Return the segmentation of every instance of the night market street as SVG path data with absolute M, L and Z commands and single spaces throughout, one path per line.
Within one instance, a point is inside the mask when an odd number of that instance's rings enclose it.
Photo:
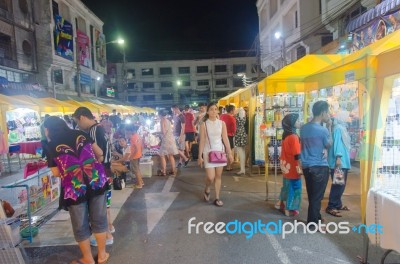
M 236 220 L 243 222 L 265 222 L 291 221 L 290 217 L 285 216 L 275 209 L 273 201 L 266 201 L 264 176 L 258 176 L 258 172 L 254 169 L 255 175 L 237 177 L 233 172 L 224 172 L 222 181 L 223 189 L 221 197 L 225 205 L 220 208 L 213 205 L 213 192 L 209 203 L 204 202 L 202 196 L 204 171 L 194 162 L 190 162 L 188 168 L 182 168 L 176 178 L 155 176 L 145 179 L 145 187 L 140 190 L 128 188 L 113 192 L 114 201 L 111 214 L 117 214 L 114 223 L 116 229 L 113 245 L 106 247 L 111 256 L 108 263 L 285 263 L 335 263 L 339 264 L 358 263 L 357 256 L 362 255 L 362 236 L 352 231 L 348 234 L 324 235 L 320 233 L 312 234 L 290 234 L 284 239 L 279 235 L 270 235 L 256 234 L 250 239 L 246 239 L 245 234 L 206 234 L 200 225 L 200 234 L 194 234 L 196 228 L 192 228 L 192 234 L 188 234 L 188 221 L 193 217 L 197 218 L 191 223 L 208 222 L 228 222 Z M 80 257 L 79 249 L 73 238 L 72 231 L 58 230 L 65 235 L 59 235 L 46 231 L 46 228 L 64 227 L 71 229 L 69 219 L 55 216 L 57 221 L 50 221 L 43 227 L 31 246 L 26 242 L 21 250 L 27 263 L 67 263 Z M 350 227 L 360 224 L 358 169 L 354 168 L 349 177 L 348 187 L 344 196 L 344 202 L 352 210 L 344 213 L 342 218 L 334 218 L 321 211 L 322 216 L 328 221 L 348 221 Z M 371 245 L 370 250 L 369 263 L 378 263 L 383 251 Z M 302 210 L 296 219 L 304 220 L 306 216 L 307 200 L 304 182 Z M 391 264 L 400 260 L 399 255 L 391 254 L 386 261 Z M 271 193 L 274 189 L 274 177 L 270 170 L 269 188 Z M 325 208 L 327 201 L 327 191 L 321 208 Z M 281 177 L 277 177 L 277 183 L 281 182 Z M 120 202 L 127 198 L 126 203 Z M 273 199 L 273 193 L 269 194 Z

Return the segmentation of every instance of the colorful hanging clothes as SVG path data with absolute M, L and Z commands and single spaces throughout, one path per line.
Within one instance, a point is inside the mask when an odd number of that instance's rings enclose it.
M 255 118 L 254 133 L 254 149 L 255 165 L 265 165 L 265 157 L 264 138 L 263 140 L 260 136 L 259 130 L 260 132 L 260 126 L 263 122 L 263 118 L 262 114 L 257 113 L 254 118 Z

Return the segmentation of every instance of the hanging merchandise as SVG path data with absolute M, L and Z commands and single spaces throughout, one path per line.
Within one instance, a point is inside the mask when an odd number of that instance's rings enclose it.
M 262 113 L 258 112 L 255 114 L 254 121 L 254 129 L 255 133 L 254 142 L 254 149 L 255 165 L 264 165 L 265 163 L 265 156 L 263 138 L 261 137 L 260 128 L 263 123 L 263 118 L 264 120 Z

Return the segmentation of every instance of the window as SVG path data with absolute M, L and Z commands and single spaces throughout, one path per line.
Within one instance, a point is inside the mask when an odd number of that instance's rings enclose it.
M 197 66 L 197 73 L 208 73 L 208 66 Z
M 155 95 L 144 95 L 143 98 L 144 101 L 155 101 Z
M 173 95 L 171 94 L 162 94 L 161 97 L 162 100 L 173 100 Z
M 170 67 L 161 67 L 160 70 L 160 75 L 172 75 L 172 68 Z
M 14 72 L 14 82 L 21 82 L 21 74 L 19 73 Z
M 190 87 L 191 86 L 191 82 L 187 80 L 182 82 L 182 86 L 186 87 Z
M 137 100 L 137 96 L 128 96 L 128 101 L 133 102 L 135 102 Z
M 234 78 L 233 81 L 233 86 L 236 87 L 243 87 L 243 82 L 241 78 Z
M 143 82 L 143 88 L 154 88 L 154 82 Z
M 209 80 L 198 80 L 198 86 L 208 86 L 209 84 Z
M 22 12 L 22 13 L 27 14 L 28 14 L 28 5 L 27 0 L 19 0 L 19 7 Z
M 127 89 L 130 90 L 136 89 L 137 88 L 137 84 L 135 83 L 128 83 L 127 85 Z
M 24 40 L 22 44 L 22 48 L 25 55 L 30 56 L 32 55 L 32 46 L 29 41 L 25 40 Z
M 8 12 L 7 0 L 0 0 L 0 8 L 4 10 L 7 10 Z
M 277 11 L 278 7 L 277 0 L 270 0 L 270 18 L 272 18 Z
M 218 72 L 227 72 L 227 65 L 215 65 L 215 70 L 216 74 Z
M 76 17 L 76 23 L 77 23 L 76 25 L 78 29 L 82 32 L 86 34 L 86 22 L 82 17 L 78 17 L 77 19 Z
M 227 79 L 216 79 L 216 85 L 227 85 Z
M 142 76 L 152 76 L 154 75 L 153 70 L 153 68 L 143 68 L 142 71 Z
M 242 72 L 245 73 L 246 71 L 246 64 L 234 64 L 233 67 L 233 74 L 242 73 Z
M 63 84 L 63 72 L 60 68 L 59 70 L 54 70 L 54 80 L 56 84 Z
M 0 33 L 0 52 L 1 56 L 0 57 L 3 57 L 7 59 L 12 59 L 12 53 L 11 38 L 10 36 Z
M 303 46 L 299 46 L 301 47 L 298 47 L 296 51 L 297 55 L 297 60 L 305 56 L 306 54 L 306 50 Z
M 321 45 L 324 46 L 328 44 L 333 41 L 333 37 L 332 35 L 328 35 L 326 36 L 322 36 L 321 39 Z
M 179 67 L 178 70 L 179 74 L 190 74 L 190 67 Z
M 0 77 L 2 77 L 7 78 L 7 74 L 6 70 L 0 69 Z
M 127 79 L 133 79 L 135 76 L 135 69 L 127 69 Z
M 172 88 L 173 87 L 172 82 L 168 81 L 162 81 L 161 84 L 161 88 Z
M 53 16 L 59 15 L 59 10 L 58 3 L 53 0 L 52 3 Z
M 7 77 L 8 81 L 13 82 L 14 82 L 14 76 L 13 72 L 9 71 L 7 71 Z

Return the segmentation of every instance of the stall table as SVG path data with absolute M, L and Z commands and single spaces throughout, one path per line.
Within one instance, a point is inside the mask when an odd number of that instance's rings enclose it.
M 20 149 L 19 153 L 27 154 L 36 155 L 37 152 L 35 151 L 39 148 L 43 148 L 42 147 L 41 141 L 30 141 L 26 142 L 21 142 L 16 144 L 20 145 Z

